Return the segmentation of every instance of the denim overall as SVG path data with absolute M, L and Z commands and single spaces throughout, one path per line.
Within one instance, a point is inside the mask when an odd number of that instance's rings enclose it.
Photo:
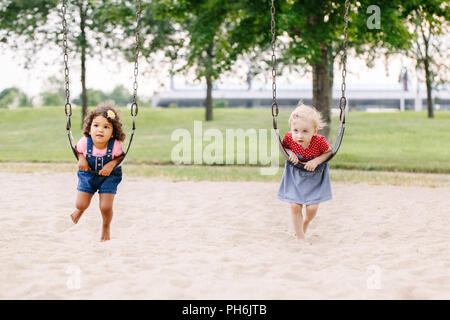
M 86 158 L 90 167 L 89 171 L 78 170 L 78 176 L 79 180 L 77 190 L 93 194 L 98 190 L 101 193 L 109 193 L 116 194 L 118 184 L 122 181 L 122 170 L 121 166 L 116 167 L 109 176 L 102 176 L 97 173 L 103 168 L 103 166 L 112 160 L 112 152 L 115 140 L 112 137 L 108 142 L 106 155 L 102 156 L 96 156 L 92 155 L 93 149 L 93 142 L 90 136 L 87 139 L 87 149 Z

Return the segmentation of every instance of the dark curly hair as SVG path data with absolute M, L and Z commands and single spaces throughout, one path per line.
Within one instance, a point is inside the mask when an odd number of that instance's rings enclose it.
M 110 101 L 99 104 L 96 109 L 90 112 L 85 118 L 83 124 L 83 132 L 84 136 L 88 137 L 92 123 L 94 118 L 98 116 L 104 116 L 108 122 L 112 124 L 113 128 L 113 133 L 112 137 L 120 141 L 124 141 L 125 137 L 125 133 L 123 131 L 122 124 L 120 120 L 119 114 L 114 103 Z M 114 117 L 108 116 L 108 111 L 112 111 L 114 114 Z

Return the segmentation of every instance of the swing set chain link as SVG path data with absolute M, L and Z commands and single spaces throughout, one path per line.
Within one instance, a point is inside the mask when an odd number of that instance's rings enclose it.
M 274 0 L 272 0 L 271 3 L 271 28 L 272 42 L 271 40 L 272 55 L 271 59 L 272 63 L 272 92 L 273 96 L 272 109 L 272 116 L 274 117 L 278 116 L 279 111 L 278 109 L 278 105 L 276 99 L 276 74 L 277 76 L 276 67 L 275 42 L 276 38 L 275 19 L 275 9 Z
M 350 0 L 346 0 L 345 3 L 345 13 L 344 17 L 345 23 L 344 32 L 343 55 L 342 79 L 341 88 L 341 93 L 342 93 L 339 104 L 340 112 L 340 120 L 341 122 L 345 121 L 345 109 L 347 102 L 346 95 L 345 97 L 346 84 L 345 79 L 346 81 L 346 73 L 347 53 L 348 31 L 349 10 L 350 6 Z
M 134 123 L 134 118 L 137 114 L 138 112 L 137 95 L 138 81 L 137 83 L 138 71 L 138 65 L 139 49 L 140 27 L 141 4 L 141 0 L 137 1 L 136 21 L 137 21 L 135 37 L 135 48 L 134 53 L 135 57 L 134 72 L 133 95 L 133 102 L 131 106 L 131 114 L 133 117 L 133 121 Z
M 61 10 L 62 15 L 63 37 L 64 58 L 64 62 L 65 70 L 64 68 L 65 82 L 65 90 L 66 96 L 65 113 L 68 118 L 72 115 L 72 107 L 70 101 L 69 77 L 68 56 L 68 49 L 67 32 L 66 9 L 66 0 L 63 0 Z M 68 119 L 67 124 L 67 129 L 70 129 L 70 119 Z

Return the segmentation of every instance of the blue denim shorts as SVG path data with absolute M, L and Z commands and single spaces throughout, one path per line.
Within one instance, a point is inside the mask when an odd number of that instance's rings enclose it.
M 92 171 L 84 171 L 78 170 L 78 183 L 77 190 L 88 193 L 93 194 L 98 190 L 99 194 L 102 193 L 107 193 L 116 194 L 118 186 L 122 179 L 122 167 L 118 167 L 113 170 L 109 176 L 102 176 Z

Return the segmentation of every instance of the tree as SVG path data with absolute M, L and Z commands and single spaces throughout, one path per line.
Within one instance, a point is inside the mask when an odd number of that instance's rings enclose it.
M 174 67 L 174 72 L 184 72 L 193 69 L 197 80 L 203 80 L 206 85 L 206 93 L 205 104 L 206 112 L 205 117 L 207 121 L 213 120 L 213 103 L 212 96 L 213 82 L 218 79 L 223 72 L 230 70 L 232 63 L 255 43 L 257 37 L 248 37 L 245 28 L 252 25 L 252 20 L 260 16 L 254 15 L 248 19 L 245 9 L 245 4 L 254 7 L 251 1 L 246 0 L 242 1 L 232 0 L 228 1 L 212 0 L 165 0 L 153 6 L 152 15 L 143 18 L 142 22 L 147 26 L 156 21 L 160 24 L 165 21 L 166 28 L 160 32 L 161 37 L 155 37 L 147 47 L 154 50 L 145 49 L 145 44 L 143 52 L 146 56 L 158 49 L 163 49 L 167 57 Z
M 118 85 L 120 86 L 116 86 L 108 96 L 108 98 L 114 101 L 116 105 L 121 106 L 126 106 L 131 100 L 131 96 L 127 89 L 122 85 Z
M 118 35 L 118 31 L 112 27 L 112 23 L 117 17 L 110 15 L 110 9 L 118 1 L 110 0 L 95 1 L 89 0 L 73 0 L 66 2 L 66 15 L 68 30 L 69 53 L 79 54 L 81 65 L 81 80 L 82 92 L 81 96 L 82 112 L 82 120 L 86 115 L 88 103 L 88 96 L 86 86 L 86 61 L 88 56 L 106 54 L 117 47 L 113 44 L 122 40 Z M 28 53 L 28 57 L 32 57 L 32 51 L 52 43 L 57 43 L 60 47 L 62 43 L 62 28 L 61 23 L 54 23 L 53 19 L 61 15 L 61 0 L 36 0 L 32 1 L 18 0 L 8 2 L 1 6 L 0 15 L 0 41 L 18 47 L 18 40 L 25 39 L 33 43 L 33 49 Z M 131 8 L 136 6 L 136 1 L 124 1 L 124 7 Z M 126 13 L 120 17 L 130 17 Z M 60 16 L 57 22 L 62 21 Z
M 103 92 L 100 90 L 91 89 L 87 89 L 86 92 L 86 99 L 89 103 L 89 106 L 96 106 L 102 102 L 108 99 L 108 95 Z M 76 104 L 81 104 L 83 101 L 83 94 L 79 94 L 81 95 L 77 98 L 72 101 Z
M 19 107 L 32 106 L 31 102 L 28 98 L 25 93 L 23 93 L 20 89 L 13 87 L 9 88 L 7 88 L 1 91 L 0 94 L 0 108 L 12 108 Z
M 284 33 L 290 38 L 283 53 L 287 63 L 300 64 L 311 70 L 313 78 L 313 104 L 322 114 L 326 123 L 331 124 L 330 113 L 332 102 L 332 92 L 334 77 L 334 66 L 337 59 L 342 63 L 345 2 L 341 1 L 317 0 L 287 1 L 276 1 L 278 5 L 278 33 Z M 388 52 L 408 47 L 411 37 L 401 17 L 405 9 L 402 5 L 402 1 L 394 0 L 383 0 L 377 1 L 379 18 L 381 22 L 376 26 L 380 28 L 369 28 L 369 8 L 373 1 L 362 0 L 357 2 L 352 1 L 349 14 L 348 35 L 348 48 L 358 55 L 366 57 L 367 61 L 371 63 L 377 54 Z M 330 127 L 328 126 L 320 132 L 329 139 L 330 135 Z
M 442 82 L 448 82 L 445 78 L 450 70 L 448 63 L 449 59 L 448 52 L 439 41 L 439 35 L 448 35 L 448 29 L 450 18 L 450 10 L 448 4 L 443 0 L 427 0 L 429 1 L 415 2 L 408 3 L 408 8 L 411 13 L 408 18 L 414 29 L 415 39 L 415 44 L 412 49 L 407 53 L 416 60 L 416 69 L 424 71 L 427 94 L 427 113 L 429 119 L 434 117 L 432 94 L 433 87 Z
M 59 106 L 64 105 L 65 101 L 65 96 L 64 81 L 57 77 L 51 75 L 44 83 L 45 91 L 40 94 L 42 101 L 42 105 L 47 106 Z
M 50 92 L 46 91 L 41 93 L 42 103 L 43 106 L 60 106 L 64 104 L 64 100 L 60 95 L 58 92 Z

